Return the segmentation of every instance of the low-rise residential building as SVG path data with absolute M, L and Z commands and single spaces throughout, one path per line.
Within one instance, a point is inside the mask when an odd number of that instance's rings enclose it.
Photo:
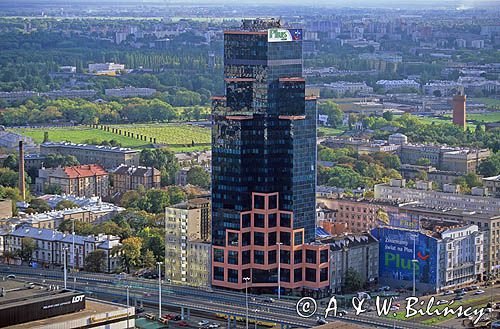
M 404 179 L 409 180 L 413 180 L 422 179 L 422 173 L 426 173 L 424 174 L 427 175 L 427 180 L 436 183 L 439 188 L 442 189 L 444 185 L 454 183 L 456 179 L 463 176 L 463 173 L 459 172 L 440 170 L 432 166 L 422 166 L 418 165 L 402 164 L 398 170 L 401 174 Z
M 174 282 L 188 285 L 201 286 L 209 286 L 211 278 L 210 269 L 211 254 L 210 233 L 211 218 L 210 201 L 208 198 L 197 198 L 165 208 L 165 272 L 168 279 Z
M 104 73 L 113 73 L 119 71 L 121 71 L 125 69 L 125 65 L 123 64 L 109 63 L 92 63 L 88 65 L 88 69 L 89 73 L 101 74 Z
M 337 82 L 328 83 L 322 84 L 316 84 L 308 86 L 309 87 L 330 90 L 336 93 L 340 96 L 344 95 L 347 93 L 353 95 L 360 93 L 373 93 L 373 88 L 369 86 L 364 82 L 355 82 L 339 81 Z
M 4 127 L 0 125 L 0 148 L 4 148 L 8 151 L 13 152 L 18 151 L 19 146 L 19 142 L 22 141 L 25 152 L 34 152 L 37 150 L 37 146 L 35 144 L 33 139 L 29 137 L 16 133 L 10 131 L 6 131 Z
M 432 293 L 462 286 L 480 279 L 483 269 L 483 235 L 475 224 L 449 227 L 434 227 L 432 231 L 421 228 L 412 229 L 384 226 L 372 230 L 372 235 L 379 240 L 379 283 L 393 287 L 403 287 L 411 291 L 413 283 L 413 275 L 415 271 L 415 285 L 419 292 Z
M 139 166 L 140 150 L 135 150 L 128 148 L 114 147 L 71 143 L 67 142 L 45 142 L 40 145 L 40 151 L 42 155 L 54 154 L 71 155 L 76 157 L 80 164 L 98 164 L 107 169 L 114 169 L 122 164 L 135 166 Z
M 499 198 L 500 198 L 500 175 L 496 175 L 498 176 L 495 176 L 483 178 L 483 183 L 484 187 L 488 189 L 492 196 Z
M 438 224 L 443 226 L 448 225 L 476 225 L 480 231 L 484 233 L 484 248 L 483 246 L 484 255 L 483 259 L 485 272 L 499 274 L 500 272 L 500 212 L 495 212 L 467 210 L 461 209 L 454 207 L 431 205 L 427 202 L 404 205 L 400 208 L 400 212 L 412 218 L 418 219 L 422 222 L 428 222 L 433 225 Z
M 428 95 L 432 95 L 440 97 L 444 97 L 456 95 L 459 91 L 463 93 L 464 87 L 458 82 L 452 81 L 440 80 L 438 81 L 433 81 L 426 83 L 423 87 L 424 94 Z
M 426 204 L 430 206 L 454 208 L 464 210 L 472 211 L 495 212 L 500 213 L 500 199 L 496 198 L 480 196 L 441 192 L 432 190 L 423 190 L 408 188 L 405 187 L 405 181 L 397 180 L 391 180 L 391 183 L 376 184 L 374 188 L 375 198 L 393 201 L 404 201 L 409 202 L 414 201 Z
M 400 80 L 380 80 L 376 82 L 376 85 L 380 87 L 385 91 L 389 91 L 399 89 L 414 89 L 419 90 L 420 88 L 420 84 L 414 80 L 404 79 Z
M 78 166 L 50 168 L 43 168 L 39 170 L 39 176 L 36 180 L 36 188 L 38 192 L 43 193 L 47 186 L 53 185 L 60 186 L 62 193 L 83 197 L 90 197 L 94 196 L 105 197 L 109 195 L 109 179 L 108 174 L 100 165 L 80 165 Z
M 379 246 L 379 242 L 369 233 L 356 235 L 352 234 L 344 236 L 328 238 L 320 241 L 330 245 L 330 288 L 332 293 L 340 293 L 344 291 L 346 273 L 350 269 L 356 271 L 360 276 L 364 284 L 371 285 L 378 283 Z
M 149 88 L 124 87 L 126 88 L 123 88 L 105 89 L 105 94 L 106 96 L 115 97 L 121 97 L 125 98 L 132 97 L 149 97 L 155 94 L 157 89 Z
M 20 217 L 10 218 L 4 220 L 0 220 L 0 224 L 6 226 L 14 227 L 21 224 L 37 228 L 56 229 L 65 220 L 73 220 L 91 223 L 104 221 L 109 219 L 118 213 L 123 211 L 126 209 L 112 204 L 98 201 L 98 203 L 90 203 L 79 207 L 52 211 L 41 213 L 27 214 L 21 214 Z
M 83 268 L 85 259 L 91 252 L 102 249 L 105 253 L 105 264 L 102 270 L 106 272 L 113 272 L 119 265 L 119 258 L 111 252 L 113 248 L 120 245 L 120 238 L 112 235 L 82 236 L 63 233 L 55 230 L 22 226 L 4 236 L 4 251 L 14 252 L 22 249 L 22 242 L 23 238 L 32 238 L 36 243 L 36 248 L 33 252 L 31 261 L 43 266 L 57 265 L 56 266 L 64 265 L 64 257 L 66 254 L 68 267 Z
M 337 223 L 345 223 L 349 232 L 358 233 L 368 232 L 379 225 L 381 213 L 398 213 L 399 209 L 400 203 L 396 201 L 392 201 L 360 198 L 356 199 L 352 198 L 340 198 L 338 199 L 323 199 L 319 200 L 327 207 L 336 212 L 335 221 Z
M 132 190 L 137 190 L 141 186 L 145 188 L 146 190 L 156 188 L 160 188 L 161 184 L 161 172 L 157 169 L 152 167 L 136 166 L 122 165 L 111 172 L 112 189 L 113 193 L 123 193 Z

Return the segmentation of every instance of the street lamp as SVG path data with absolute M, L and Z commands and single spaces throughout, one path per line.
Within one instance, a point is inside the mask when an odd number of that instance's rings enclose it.
M 256 316 L 257 318 L 257 312 L 260 310 L 257 308 L 255 309 L 254 310 L 255 313 L 254 318 L 254 329 L 257 329 L 257 320 Z
M 129 298 L 129 290 L 130 286 L 126 286 L 126 291 L 127 307 L 127 329 L 129 329 L 130 328 L 129 323 L 129 309 L 130 305 Z
M 164 263 L 160 262 L 157 262 L 158 268 L 158 292 L 159 310 L 159 314 L 158 318 L 161 319 L 162 308 L 161 299 L 162 292 L 161 287 L 161 265 Z
M 72 257 L 73 273 L 75 270 L 75 220 L 73 217 L 72 222 Z
M 251 279 L 248 277 L 244 277 L 243 279 L 245 282 L 245 293 L 246 311 L 246 329 L 248 329 L 249 323 L 248 305 L 248 281 Z
M 413 295 L 411 296 L 415 297 L 416 295 L 416 265 L 417 261 L 416 258 L 416 243 L 417 235 L 414 235 L 413 238 L 413 258 L 412 262 L 413 270 Z
M 64 281 L 64 289 L 67 289 L 67 263 L 66 265 L 67 259 L 66 261 L 67 255 L 67 247 L 63 247 L 63 258 L 64 256 L 63 263 Z
M 278 264 L 278 300 L 280 300 L 281 292 L 281 285 L 280 281 L 281 265 L 280 255 L 281 251 L 281 246 L 283 243 L 281 242 L 279 242 L 277 243 L 278 247 L 278 258 L 277 256 Z

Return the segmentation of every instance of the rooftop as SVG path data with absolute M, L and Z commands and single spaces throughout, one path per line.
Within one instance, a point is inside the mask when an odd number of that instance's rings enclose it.
M 77 144 L 69 142 L 45 142 L 40 145 L 43 147 L 54 148 L 59 147 L 74 148 L 78 148 L 86 150 L 98 150 L 110 152 L 123 153 L 137 153 L 141 151 L 137 150 L 134 150 L 130 148 L 115 147 L 107 146 L 96 145 L 84 144 Z

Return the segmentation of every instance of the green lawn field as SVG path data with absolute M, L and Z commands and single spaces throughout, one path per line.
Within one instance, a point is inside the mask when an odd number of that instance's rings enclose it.
M 158 143 L 169 144 L 173 144 L 170 148 L 176 152 L 203 150 L 211 148 L 206 145 L 199 145 L 191 146 L 191 142 L 200 143 L 210 143 L 210 129 L 196 126 L 181 124 L 139 124 L 137 125 L 116 125 L 111 126 L 136 134 L 141 134 L 148 137 L 148 141 L 143 141 L 133 138 L 85 126 L 67 127 L 37 128 L 16 128 L 8 130 L 33 138 L 38 144 L 43 141 L 45 131 L 49 132 L 49 140 L 57 142 L 60 141 L 66 141 L 76 143 L 100 143 L 103 141 L 115 140 L 124 147 L 137 148 L 147 148 L 152 146 L 149 142 L 149 137 L 156 137 Z

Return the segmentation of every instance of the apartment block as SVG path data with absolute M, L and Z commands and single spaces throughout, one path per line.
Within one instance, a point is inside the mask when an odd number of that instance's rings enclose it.
M 134 166 L 139 166 L 140 150 L 135 150 L 127 148 L 80 144 L 76 144 L 67 142 L 45 142 L 40 145 L 40 151 L 42 155 L 52 154 L 71 155 L 76 157 L 80 164 L 98 164 L 106 169 L 113 169 L 123 164 Z
M 161 173 L 158 169 L 151 167 L 137 166 L 121 165 L 110 173 L 112 184 L 112 189 L 113 193 L 123 193 L 132 190 L 137 190 L 141 186 L 145 188 L 146 190 L 156 188 L 160 188 L 161 184 Z
M 42 266 L 48 266 L 52 265 L 61 266 L 64 262 L 64 256 L 66 256 L 66 263 L 68 267 L 83 268 L 85 258 L 92 252 L 98 250 L 103 250 L 106 256 L 105 263 L 102 270 L 106 272 L 113 272 L 119 265 L 119 259 L 110 252 L 113 248 L 120 245 L 120 237 L 108 235 L 88 236 L 83 236 L 67 234 L 54 230 L 22 226 L 9 233 L 4 236 L 4 251 L 14 252 L 22 248 L 22 242 L 23 238 L 32 238 L 36 243 L 37 248 L 32 255 L 32 260 Z
M 210 240 L 210 200 L 206 198 L 197 198 L 165 208 L 165 269 L 166 277 L 172 281 L 177 283 L 196 286 L 209 286 L 211 278 L 210 273 L 211 249 Z
M 56 185 L 61 187 L 62 193 L 83 197 L 90 197 L 94 196 L 105 197 L 109 195 L 109 179 L 108 174 L 100 165 L 80 165 L 80 166 L 48 168 L 43 168 L 39 170 L 39 176 L 36 180 L 36 190 L 43 194 L 48 185 Z

